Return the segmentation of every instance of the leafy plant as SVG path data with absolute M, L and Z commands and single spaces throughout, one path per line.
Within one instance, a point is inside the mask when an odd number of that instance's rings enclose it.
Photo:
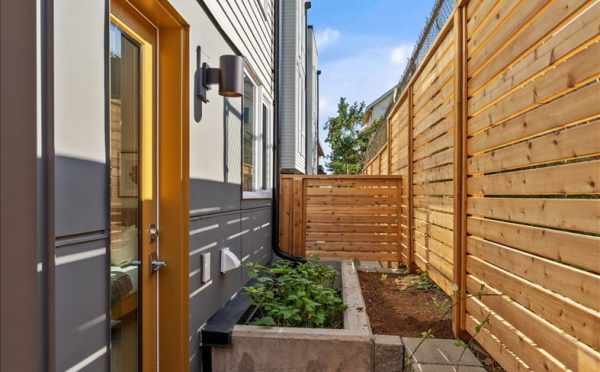
M 346 308 L 339 293 L 334 287 L 337 271 L 314 260 L 299 264 L 295 264 L 288 261 L 281 260 L 274 263 L 272 268 L 257 264 L 248 264 L 249 274 L 257 279 L 255 285 L 243 288 L 257 308 L 258 318 L 252 323 L 256 325 L 320 328 L 327 327 L 335 328 L 341 326 L 343 312 Z

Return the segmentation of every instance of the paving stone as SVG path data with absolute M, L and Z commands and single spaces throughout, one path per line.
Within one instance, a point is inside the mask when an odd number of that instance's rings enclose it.
M 401 337 L 397 336 L 381 335 L 373 335 L 374 347 L 374 367 L 373 371 L 397 372 L 403 372 L 404 346 L 403 348 Z
M 483 367 L 465 366 L 457 366 L 429 364 L 417 364 L 413 366 L 412 371 L 419 372 L 487 372 Z
M 461 366 L 482 367 L 481 363 L 475 356 L 469 348 L 463 353 L 463 347 L 455 345 L 456 340 L 450 339 L 427 339 L 421 344 L 415 352 L 414 351 L 422 340 L 419 338 L 403 338 L 403 343 L 405 347 L 405 353 L 408 358 L 412 355 L 413 363 L 421 365 L 433 364 L 431 365 Z M 463 371 L 462 367 L 460 370 Z

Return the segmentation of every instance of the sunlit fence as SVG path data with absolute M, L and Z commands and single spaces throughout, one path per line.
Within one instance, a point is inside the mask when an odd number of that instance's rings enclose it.
M 387 142 L 365 163 L 365 173 L 399 175 L 406 178 L 408 254 L 405 263 L 427 271 L 434 281 L 461 303 L 455 315 L 455 331 L 469 331 L 508 370 L 600 370 L 600 62 L 600 2 L 579 0 L 481 1 L 461 1 L 398 96 L 387 118 Z M 482 287 L 495 296 L 475 297 Z M 477 334 L 476 327 L 486 319 L 484 330 Z
M 285 175 L 281 177 L 280 200 L 280 249 L 296 256 L 317 256 L 321 258 L 354 259 L 399 263 L 402 259 L 402 248 L 407 246 L 405 241 L 402 245 L 402 223 L 406 221 L 402 211 L 402 190 L 401 177 L 336 176 L 313 176 Z

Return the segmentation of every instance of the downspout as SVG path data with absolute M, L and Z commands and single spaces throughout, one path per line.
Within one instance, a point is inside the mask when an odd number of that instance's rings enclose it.
M 317 70 L 316 75 L 317 73 L 316 86 L 316 102 L 317 106 L 316 115 L 316 120 L 317 126 L 316 130 L 317 146 L 319 146 L 320 142 L 320 76 L 322 72 L 321 70 Z M 319 156 L 317 152 L 317 176 L 319 173 Z M 317 147 L 317 151 L 318 153 L 318 149 Z
M 280 138 L 278 129 L 280 122 L 279 106 L 280 94 L 279 84 L 280 36 L 280 0 L 274 0 L 274 26 L 273 30 L 274 34 L 274 52 L 273 56 L 274 94 L 273 125 L 273 137 L 274 141 L 273 152 L 273 176 L 272 201 L 272 250 L 280 258 L 296 262 L 305 262 L 306 260 L 302 257 L 292 256 L 281 250 L 279 246 L 279 199 L 280 177 L 280 167 L 279 154 Z
M 309 105 L 307 100 L 308 96 L 309 86 L 309 76 L 308 72 L 309 68 L 308 47 L 308 28 L 312 26 L 308 26 L 308 11 L 312 5 L 310 1 L 306 1 L 304 4 L 305 20 L 304 24 L 305 40 L 304 50 L 305 54 L 304 68 L 305 76 L 305 88 L 304 93 L 305 113 L 304 117 L 305 123 L 305 174 L 308 175 L 309 173 L 309 145 L 308 136 L 310 127 L 308 122 L 309 110 Z

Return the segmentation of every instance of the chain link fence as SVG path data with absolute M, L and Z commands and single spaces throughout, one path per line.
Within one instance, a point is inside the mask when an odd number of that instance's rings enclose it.
M 453 12 L 457 0 L 437 0 L 434 5 L 424 27 L 421 32 L 401 78 L 396 88 L 397 95 L 402 92 L 415 73 L 418 67 L 432 46 L 443 27 Z M 386 125 L 381 125 L 370 140 L 369 145 L 365 154 L 365 161 L 372 159 L 387 142 L 387 132 Z

